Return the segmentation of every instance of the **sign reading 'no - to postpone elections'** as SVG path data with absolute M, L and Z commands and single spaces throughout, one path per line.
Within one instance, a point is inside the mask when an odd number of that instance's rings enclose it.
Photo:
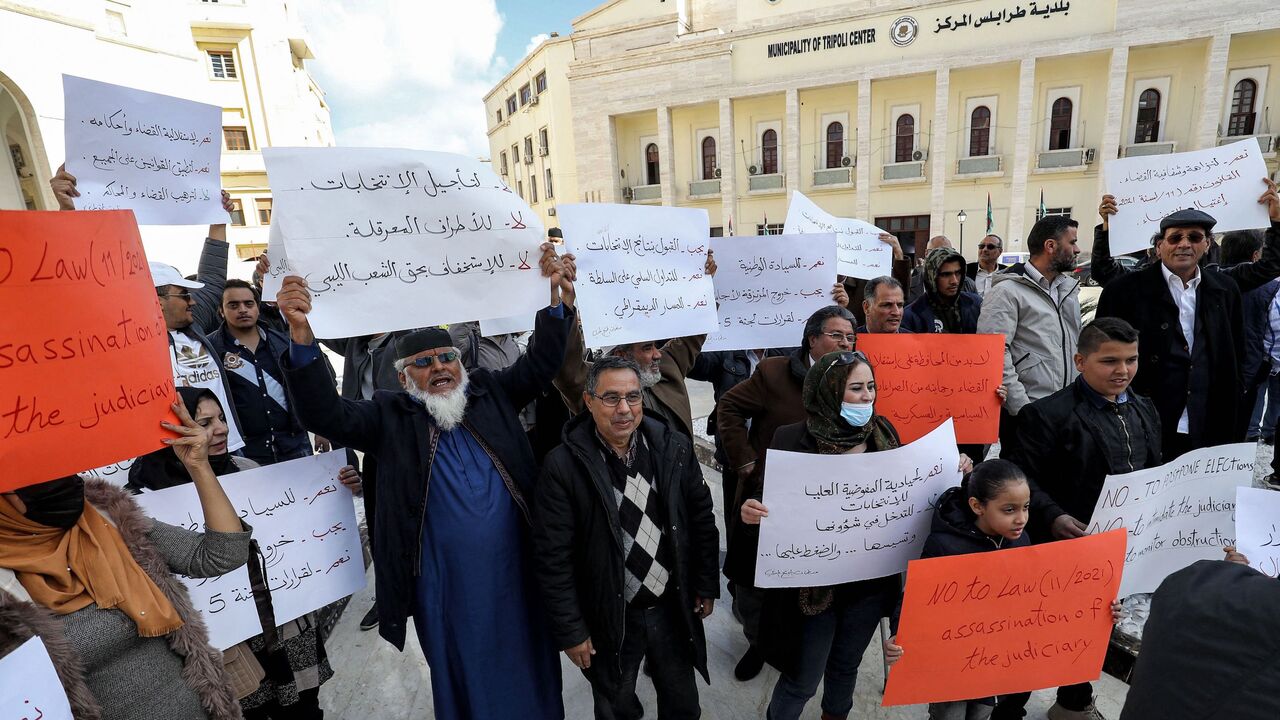
M 1153 592 L 1168 575 L 1203 559 L 1223 559 L 1223 547 L 1235 545 L 1235 505 L 1237 488 L 1251 486 L 1257 447 L 1251 443 L 1240 443 L 1193 450 L 1162 466 L 1106 478 L 1088 528 L 1089 533 L 1105 532 L 1119 528 L 1127 529 L 1129 537 L 1120 596 Z
M 457 154 L 413 150 L 332 147 L 328 148 L 264 148 L 263 155 L 274 194 L 273 223 L 278 224 L 289 268 L 307 280 L 314 304 L 309 319 L 318 337 L 344 337 L 536 312 L 549 304 L 549 281 L 541 275 L 539 263 L 545 230 L 534 212 L 497 177 L 488 164 Z
M 838 273 L 863 280 L 891 274 L 893 257 L 892 246 L 880 240 L 879 236 L 884 231 L 862 220 L 837 217 L 821 209 L 811 200 L 799 192 L 792 192 L 783 234 L 835 233 L 837 238 Z
M 343 449 L 236 473 L 219 479 L 224 489 L 243 520 L 250 525 L 263 553 L 276 621 L 280 625 L 361 590 L 365 584 L 365 567 L 351 492 L 336 478 L 347 459 Z M 208 627 L 212 644 L 222 650 L 262 632 L 247 570 L 243 567 L 217 578 L 182 578 Z M 200 532 L 203 516 L 194 484 L 187 484 L 137 496 L 148 515 L 164 522 Z

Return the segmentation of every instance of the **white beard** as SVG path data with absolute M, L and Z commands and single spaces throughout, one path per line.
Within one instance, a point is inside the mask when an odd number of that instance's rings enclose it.
M 650 388 L 661 382 L 661 374 L 659 370 L 655 370 L 651 371 L 641 370 L 639 376 L 643 388 Z
M 444 431 L 448 432 L 460 425 L 466 413 L 468 401 L 466 391 L 469 385 L 469 379 L 466 370 L 461 368 L 462 380 L 456 388 L 447 393 L 436 394 L 430 393 L 418 386 L 414 380 L 406 374 L 405 378 L 406 384 L 405 390 L 413 397 L 421 402 L 431 416 Z

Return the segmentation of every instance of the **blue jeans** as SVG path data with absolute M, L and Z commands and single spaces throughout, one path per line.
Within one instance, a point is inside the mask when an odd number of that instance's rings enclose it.
M 1250 422 L 1248 428 L 1248 437 L 1266 438 L 1274 436 L 1276 429 L 1277 422 L 1280 418 L 1280 374 L 1269 376 L 1267 380 L 1260 386 Z
M 776 683 L 766 715 L 768 720 L 798 720 L 808 701 L 816 694 L 819 681 L 825 682 L 821 706 L 823 712 L 838 717 L 847 715 L 851 711 L 859 663 L 879 625 L 880 618 L 884 616 L 888 602 L 882 592 L 842 602 L 837 590 L 837 599 L 833 607 L 817 615 L 805 617 L 801 632 L 801 652 L 795 675 L 783 674 Z

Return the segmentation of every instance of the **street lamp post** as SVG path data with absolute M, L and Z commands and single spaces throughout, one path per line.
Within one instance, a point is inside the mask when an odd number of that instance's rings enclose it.
M 959 239 L 959 251 L 962 256 L 963 254 L 963 234 L 964 224 L 968 217 L 963 209 L 957 215 L 960 226 Z

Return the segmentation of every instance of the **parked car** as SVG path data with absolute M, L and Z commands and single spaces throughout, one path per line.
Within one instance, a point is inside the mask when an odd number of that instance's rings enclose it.
M 1098 287 L 1098 283 L 1092 279 L 1090 274 L 1091 266 L 1091 259 L 1086 259 L 1078 264 L 1073 272 L 1073 278 L 1077 280 L 1082 287 Z M 1127 255 L 1123 255 L 1115 258 L 1115 261 L 1127 270 L 1133 269 L 1139 262 L 1136 258 Z

